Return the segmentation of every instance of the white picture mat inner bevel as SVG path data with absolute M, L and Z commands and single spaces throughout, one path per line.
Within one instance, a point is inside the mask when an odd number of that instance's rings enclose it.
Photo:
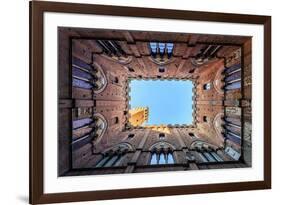
M 240 24 L 176 20 L 128 17 L 115 17 L 109 16 L 89 15 L 62 13 L 55 13 L 45 12 L 44 15 L 44 106 L 44 193 L 50 193 L 71 192 L 118 189 L 150 187 L 203 184 L 234 182 L 239 182 L 263 180 L 263 92 L 263 25 Z M 252 36 L 252 80 L 253 84 L 252 89 L 252 117 L 253 121 L 252 130 L 252 168 L 218 169 L 194 171 L 160 172 L 154 173 L 143 173 L 125 174 L 60 177 L 57 176 L 58 164 L 58 135 L 58 126 L 57 115 L 58 101 L 57 97 L 58 91 L 57 73 L 58 69 L 58 26 L 71 27 L 95 28 L 133 30 L 193 33 L 211 34 L 242 35 Z

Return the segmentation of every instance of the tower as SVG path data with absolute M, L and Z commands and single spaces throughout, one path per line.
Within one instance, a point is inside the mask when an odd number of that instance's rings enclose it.
M 129 121 L 131 124 L 131 125 L 135 126 L 139 126 L 141 125 L 148 120 L 148 117 L 149 111 L 148 107 L 139 107 L 129 110 L 129 112 L 130 116 Z

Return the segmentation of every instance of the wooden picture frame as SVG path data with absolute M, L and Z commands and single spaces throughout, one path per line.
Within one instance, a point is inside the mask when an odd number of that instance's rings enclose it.
M 130 7 L 109 6 L 85 4 L 67 3 L 49 2 L 31 1 L 30 4 L 30 101 L 30 183 L 30 204 L 35 204 L 84 201 L 114 199 L 176 195 L 235 191 L 265 189 L 271 189 L 271 17 L 254 15 L 217 13 L 210 12 L 188 11 L 142 8 Z M 44 193 L 43 146 L 44 148 L 43 121 L 44 117 L 43 108 L 44 88 L 43 90 L 44 72 L 43 63 L 44 59 L 43 46 L 44 37 L 43 33 L 44 17 L 43 19 L 44 12 L 72 13 L 79 14 L 88 14 L 118 16 L 129 17 L 140 17 L 147 18 L 187 20 L 214 22 L 254 24 L 262 25 L 264 33 L 264 75 L 263 79 L 264 83 L 264 94 L 263 98 L 264 110 L 264 157 L 263 165 L 264 179 L 259 181 L 208 184 L 188 185 L 157 187 L 125 189 L 75 192 L 54 193 L 48 194 Z

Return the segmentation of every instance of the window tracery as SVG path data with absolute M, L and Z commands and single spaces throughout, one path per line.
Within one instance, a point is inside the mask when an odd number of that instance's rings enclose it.
M 156 143 L 153 147 L 152 145 L 151 151 L 151 155 L 149 163 L 151 165 L 171 164 L 173 164 L 175 163 L 175 161 L 173 153 L 174 148 L 168 143 L 164 142 L 160 142 L 162 143 Z
M 72 143 L 72 147 L 73 149 L 77 149 L 84 145 L 88 143 L 97 143 L 101 138 L 105 132 L 107 128 L 107 123 L 104 117 L 100 114 L 96 113 L 92 118 L 86 118 L 75 120 L 72 123 L 73 130 Z
M 155 42 L 150 42 L 149 45 L 150 52 L 152 57 L 152 61 L 159 65 L 164 65 L 170 62 L 171 62 L 171 58 L 173 54 L 174 45 L 173 43 Z M 166 70 L 160 69 L 159 68 L 159 72 L 163 72 Z
M 204 163 L 213 162 L 223 162 L 224 160 L 217 154 L 217 150 L 218 148 L 213 145 L 210 144 L 202 141 L 196 141 L 191 144 L 191 149 L 195 151 L 199 157 L 199 161 Z
M 126 155 L 129 151 L 133 151 L 133 146 L 128 143 L 122 143 L 115 146 L 104 152 L 102 157 L 95 166 L 96 167 L 111 167 L 120 166 L 123 160 L 125 159 Z

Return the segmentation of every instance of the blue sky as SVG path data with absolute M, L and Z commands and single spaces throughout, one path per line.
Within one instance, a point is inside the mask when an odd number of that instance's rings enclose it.
M 163 81 L 159 80 L 154 81 L 152 80 L 131 80 L 130 87 L 130 95 L 131 99 L 130 102 L 131 108 L 140 107 L 149 107 L 149 119 L 146 125 L 173 124 L 191 124 L 193 119 L 192 114 L 192 89 L 193 85 L 191 81 L 180 81 L 170 80 L 172 81 L 164 80 Z

